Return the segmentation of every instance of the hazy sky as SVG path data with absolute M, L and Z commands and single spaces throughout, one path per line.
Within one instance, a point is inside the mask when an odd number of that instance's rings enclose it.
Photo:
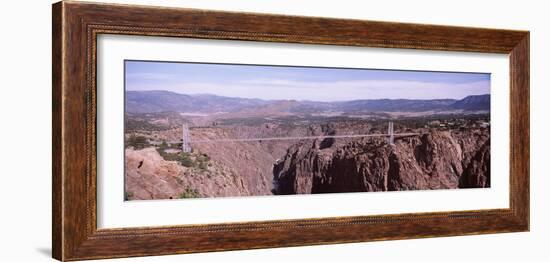
M 126 90 L 165 90 L 185 94 L 211 94 L 234 97 L 269 99 L 284 99 L 326 101 L 335 101 L 365 99 L 397 98 L 412 99 L 436 99 L 445 98 L 460 99 L 469 95 L 490 94 L 490 74 L 406 71 L 297 67 L 188 63 L 126 61 Z

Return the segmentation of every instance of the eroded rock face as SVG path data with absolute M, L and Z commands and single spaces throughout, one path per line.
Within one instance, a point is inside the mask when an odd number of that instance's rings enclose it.
M 188 197 L 210 197 L 233 196 L 241 196 L 250 195 L 249 186 L 246 180 L 235 175 L 235 172 L 225 167 L 215 165 L 209 168 L 209 172 L 199 173 L 194 172 L 174 161 L 165 161 L 153 147 L 140 150 L 126 149 L 125 174 L 125 191 L 127 200 L 152 199 L 164 199 Z
M 315 140 L 281 141 L 261 141 L 254 143 L 207 143 L 195 145 L 192 156 L 207 155 L 210 160 L 203 165 L 188 167 L 177 161 L 166 161 L 154 147 L 137 150 L 130 148 L 126 149 L 125 191 L 127 199 L 161 199 L 191 197 L 229 197 L 286 194 L 389 191 L 458 188 L 477 188 L 490 186 L 490 142 L 488 128 L 462 131 L 437 131 L 417 136 L 396 138 L 395 145 L 391 146 L 383 138 L 345 139 L 324 138 Z M 244 127 L 238 130 L 240 136 L 248 135 L 252 137 L 300 136 L 345 134 L 356 129 L 328 126 L 312 126 L 308 129 L 290 129 L 283 133 L 281 128 L 266 125 L 261 130 Z M 236 137 L 237 135 L 218 129 L 202 129 L 197 139 Z
M 460 179 L 459 183 L 459 187 L 464 188 L 469 188 L 490 187 L 490 150 L 489 141 L 486 141 L 487 145 L 482 147 L 482 149 L 478 151 L 468 163 L 465 167 L 464 172 Z
M 221 143 L 201 143 L 193 145 L 193 155 L 202 154 L 209 156 L 208 165 L 202 168 L 193 167 L 189 168 L 176 161 L 167 161 L 160 156 L 155 147 L 136 150 L 131 147 L 126 149 L 125 158 L 125 191 L 127 200 L 150 199 L 160 199 L 179 198 L 188 191 L 192 192 L 189 197 L 226 197 L 272 195 L 273 181 L 273 163 L 283 156 L 294 141 L 259 141 L 252 143 L 227 142 Z M 202 128 L 194 130 L 194 140 L 204 140 L 255 137 L 272 137 L 301 136 L 323 133 L 323 128 L 318 126 L 298 128 L 293 126 L 287 127 L 280 127 L 274 124 L 266 124 L 259 127 L 242 126 L 227 128 Z M 178 140 L 182 130 L 172 129 L 156 132 L 157 137 L 170 141 Z
M 300 143 L 289 148 L 286 155 L 274 168 L 275 194 L 297 194 L 343 192 L 363 192 L 463 188 L 490 187 L 490 150 L 489 129 L 462 132 L 436 131 L 419 136 L 398 138 L 393 147 L 383 140 L 369 138 L 323 148 L 318 146 L 319 143 Z

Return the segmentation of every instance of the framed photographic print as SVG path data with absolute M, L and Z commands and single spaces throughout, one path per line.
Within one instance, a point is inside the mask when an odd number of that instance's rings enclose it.
M 53 6 L 53 257 L 61 261 L 338 243 L 524 231 L 529 231 L 529 32 L 522 31 L 242 13 L 62 1 Z

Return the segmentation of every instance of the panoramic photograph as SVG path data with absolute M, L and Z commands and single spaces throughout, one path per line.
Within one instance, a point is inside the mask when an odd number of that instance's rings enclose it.
M 365 192 L 481 188 L 490 188 L 490 104 L 491 75 L 484 73 L 476 73 L 286 66 L 203 63 L 126 60 L 124 66 L 125 109 L 124 124 L 124 201 L 174 199 Z

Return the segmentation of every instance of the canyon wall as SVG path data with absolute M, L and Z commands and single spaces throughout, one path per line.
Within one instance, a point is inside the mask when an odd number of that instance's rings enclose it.
M 364 139 L 324 146 L 327 141 L 303 142 L 291 146 L 284 157 L 274 168 L 274 193 L 279 194 L 295 194 L 353 192 L 391 191 L 490 187 L 490 141 L 488 128 L 456 132 L 446 131 L 435 131 L 417 136 L 397 138 L 394 145 L 390 145 L 383 139 L 364 138 Z
M 125 175 L 126 199 L 159 199 L 176 198 L 253 196 L 277 194 L 297 194 L 445 189 L 490 187 L 490 130 L 481 128 L 451 131 L 433 130 L 428 133 L 406 137 L 397 137 L 394 145 L 390 145 L 385 138 L 379 137 L 275 141 L 208 143 L 198 143 L 188 157 L 188 164 L 165 158 L 153 147 L 141 149 L 126 148 Z M 267 137 L 274 136 L 329 135 L 354 132 L 364 129 L 359 127 L 324 125 L 301 128 L 285 128 L 274 125 L 266 125 L 260 128 L 240 128 L 236 129 L 206 128 L 195 131 L 196 137 L 201 140 L 231 138 L 236 136 Z M 168 131 L 163 137 L 177 136 L 176 131 Z

